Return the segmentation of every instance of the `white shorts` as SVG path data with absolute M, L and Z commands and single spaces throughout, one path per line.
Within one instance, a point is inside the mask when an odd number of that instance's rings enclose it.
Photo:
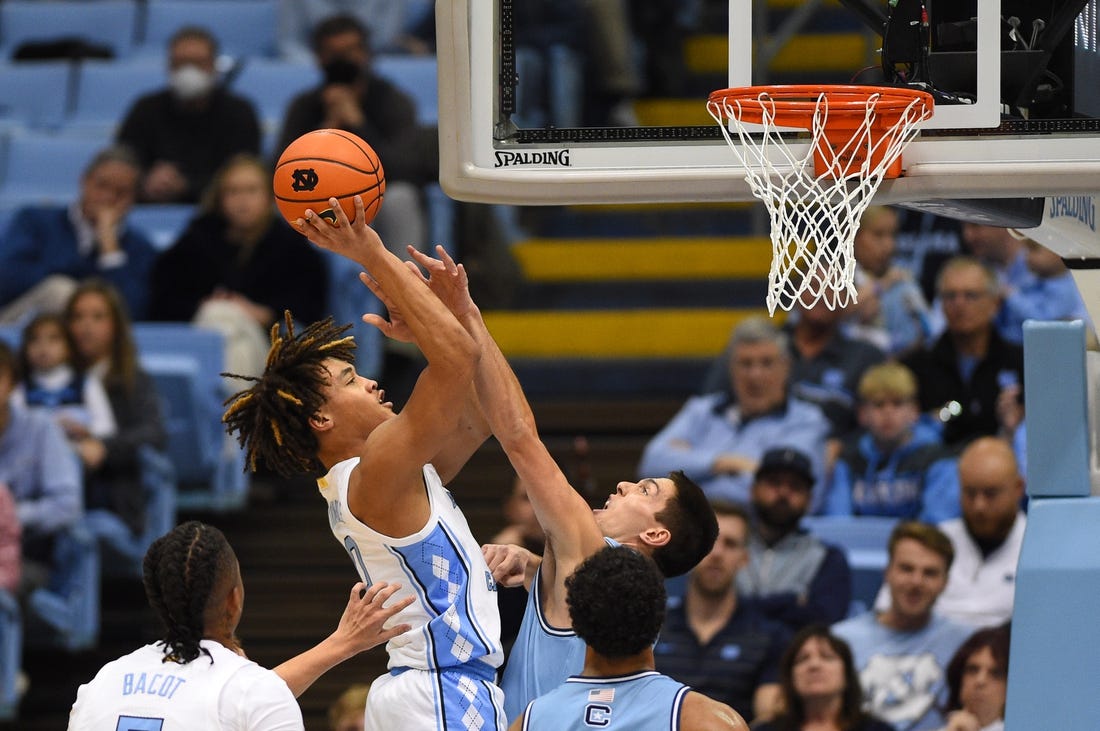
M 364 731 L 452 731 L 473 731 L 479 729 L 487 731 L 506 731 L 507 723 L 503 708 L 503 693 L 497 685 L 472 673 L 456 670 L 432 671 L 409 669 L 398 674 L 386 673 L 372 683 L 367 700 Z

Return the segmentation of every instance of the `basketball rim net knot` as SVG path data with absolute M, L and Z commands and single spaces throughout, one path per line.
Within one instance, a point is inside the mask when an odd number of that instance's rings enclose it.
M 770 315 L 778 308 L 789 312 L 798 301 L 808 308 L 822 300 L 830 309 L 843 308 L 857 300 L 853 243 L 861 218 L 883 179 L 901 175 L 901 151 L 917 135 L 921 123 L 932 116 L 933 100 L 927 92 L 889 87 L 845 86 L 774 86 L 727 89 L 711 93 L 707 108 L 741 165 L 753 196 L 764 202 L 770 216 L 773 258 L 769 274 L 767 304 Z M 790 144 L 785 136 L 793 128 L 809 131 L 809 146 L 804 133 Z

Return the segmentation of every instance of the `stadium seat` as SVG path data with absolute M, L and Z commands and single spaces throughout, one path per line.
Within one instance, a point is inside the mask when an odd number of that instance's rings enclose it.
M 381 303 L 357 278 L 362 267 L 347 258 L 326 250 L 321 250 L 327 264 L 329 285 L 328 310 L 337 324 L 352 324 L 351 334 L 356 338 L 356 368 L 359 374 L 374 379 L 380 375 L 383 363 L 383 337 L 380 331 L 362 321 L 362 315 L 368 313 L 382 314 L 383 310 Z
M 138 204 L 131 211 L 128 218 L 129 225 L 145 233 L 157 249 L 162 250 L 170 247 L 184 231 L 197 212 L 196 206 L 189 204 Z
M 0 720 L 10 720 L 15 718 L 19 699 L 17 686 L 19 669 L 21 668 L 23 635 L 21 615 L 18 603 L 9 592 L 0 589 Z
M 81 176 L 88 163 L 105 145 L 104 140 L 34 132 L 12 133 L 8 141 L 5 169 L 0 180 L 0 207 L 9 209 L 30 204 L 68 204 L 78 196 Z
M 25 637 L 28 644 L 61 648 L 70 651 L 78 651 L 94 647 L 98 640 L 100 624 L 100 591 L 101 569 L 96 539 L 86 525 L 81 522 L 60 533 L 54 549 L 54 566 L 48 586 L 34 590 L 29 596 Z
M 108 46 L 117 58 L 130 54 L 136 38 L 138 19 L 138 2 L 134 0 L 5 0 L 0 6 L 0 58 L 11 59 L 13 52 L 22 44 L 32 41 L 55 41 L 77 37 L 92 44 Z
M 206 27 L 218 39 L 221 54 L 237 58 L 259 56 L 272 58 L 277 56 L 277 2 L 273 0 L 159 0 L 147 3 L 143 38 L 135 50 L 135 55 L 165 59 L 168 41 L 175 32 L 185 26 Z
M 132 105 L 139 97 L 167 86 L 167 77 L 163 61 L 87 61 L 80 64 L 76 76 L 73 107 L 63 126 L 67 135 L 95 137 L 103 141 L 110 140 Z
M 104 576 L 119 576 L 142 579 L 144 555 L 153 541 L 167 533 L 176 523 L 176 491 L 175 468 L 168 456 L 146 445 L 139 452 L 141 467 L 142 486 L 147 496 L 145 528 L 140 535 L 135 536 L 117 515 L 105 510 L 93 510 L 86 513 L 85 524 L 98 541 L 101 554 L 101 564 Z
M 241 508 L 247 500 L 250 480 L 245 470 L 244 454 L 234 439 L 225 434 L 221 421 L 224 387 L 220 376 L 224 363 L 224 341 L 221 333 L 183 323 L 160 323 L 144 322 L 134 324 L 134 335 L 142 365 L 154 380 L 161 399 L 168 436 L 168 454 L 175 468 L 178 482 L 176 503 L 180 509 L 196 509 L 223 512 Z
M 852 574 L 853 601 L 861 603 L 866 609 L 872 607 L 880 587 L 888 560 L 887 546 L 889 537 L 897 522 L 896 518 L 869 516 L 808 516 L 802 519 L 802 527 L 826 543 L 836 546 L 845 552 Z
M 435 126 L 438 122 L 438 96 L 437 63 L 435 56 L 417 56 L 386 55 L 377 57 L 373 62 L 372 68 L 378 75 L 390 81 L 415 100 L 417 110 L 417 121 L 424 126 Z
M 253 58 L 246 61 L 231 82 L 231 90 L 251 101 L 260 120 L 264 141 L 264 155 L 275 156 L 274 146 L 289 103 L 298 94 L 318 85 L 322 80 L 321 73 L 314 63 L 302 63 L 259 58 Z
M 61 124 L 68 110 L 70 85 L 74 65 L 66 61 L 44 61 L 40 62 L 0 63 L 0 127 L 12 126 L 45 129 L 55 129 Z

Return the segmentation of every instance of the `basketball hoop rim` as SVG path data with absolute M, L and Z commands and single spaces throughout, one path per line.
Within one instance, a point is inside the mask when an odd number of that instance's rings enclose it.
M 808 127 L 824 96 L 831 117 L 835 120 L 863 117 L 873 99 L 875 112 L 886 117 L 901 114 L 917 101 L 921 103 L 921 117 L 929 115 L 934 107 L 934 98 L 927 92 L 911 88 L 865 85 L 839 85 L 806 84 L 802 85 L 760 85 L 716 90 L 709 95 L 708 103 L 715 106 L 722 118 L 738 120 L 730 116 L 730 112 L 763 110 L 765 103 L 761 97 L 766 97 L 772 110 L 786 120 L 804 119 Z

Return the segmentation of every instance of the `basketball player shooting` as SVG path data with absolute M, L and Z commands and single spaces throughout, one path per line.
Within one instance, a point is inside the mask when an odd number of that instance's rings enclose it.
M 475 375 L 475 384 L 488 422 L 516 472 L 528 487 L 528 496 L 548 540 L 541 565 L 535 572 L 529 601 L 504 675 L 505 709 L 510 720 L 518 716 L 529 701 L 559 686 L 569 675 L 582 671 L 585 643 L 572 631 L 564 581 L 584 559 L 609 545 L 625 545 L 651 557 L 666 577 L 686 573 L 710 551 L 717 534 L 717 520 L 702 490 L 681 473 L 633 482 L 621 481 L 603 509 L 593 512 L 578 492 L 574 490 L 539 437 L 530 406 L 515 375 L 488 330 L 468 290 L 465 271 L 437 246 L 437 260 L 409 247 L 409 254 L 429 273 L 429 285 L 481 347 L 481 363 Z M 514 584 L 524 580 L 527 558 L 506 547 L 485 548 L 497 580 Z M 397 303 L 388 301 L 389 291 L 367 282 L 392 312 Z
M 415 595 L 416 601 L 393 618 L 413 628 L 387 643 L 390 672 L 371 684 L 364 729 L 505 728 L 501 691 L 493 682 L 502 658 L 494 581 L 462 513 L 445 486 L 489 434 L 471 385 L 479 363 L 479 346 L 421 278 L 391 253 L 364 220 L 363 200 L 354 196 L 355 221 L 350 221 L 336 199 L 329 200 L 336 219 L 334 226 L 310 209 L 295 224 L 314 244 L 347 257 L 366 269 L 360 276 L 391 305 L 391 334 L 402 334 L 420 347 L 428 363 L 401 412 L 396 414 L 376 381 L 357 374 L 353 364 L 354 341 L 329 319 L 295 334 L 288 312 L 285 333 L 273 328 L 272 345 L 264 373 L 231 399 L 223 418 L 230 433 L 236 432 L 253 468 L 263 463 L 285 476 L 306 472 L 323 473 L 318 481 L 334 536 L 345 547 L 365 584 L 380 581 L 403 585 L 393 600 Z

